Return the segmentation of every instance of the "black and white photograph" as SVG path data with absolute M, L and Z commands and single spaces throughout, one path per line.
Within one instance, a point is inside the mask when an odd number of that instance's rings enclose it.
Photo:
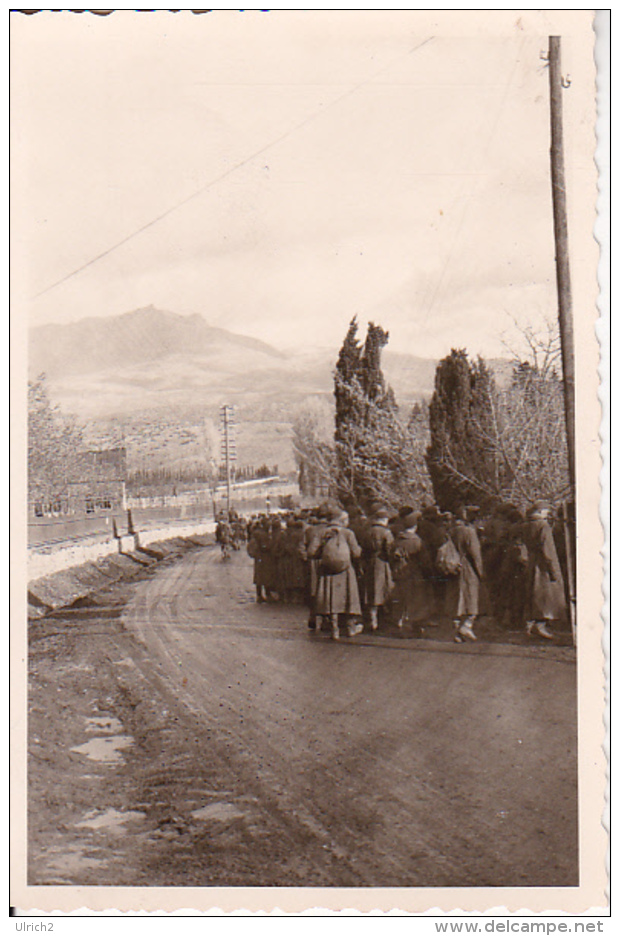
M 574 912 L 606 912 L 603 599 L 597 263 L 596 68 L 594 11 L 233 10 L 12 11 L 11 18 L 13 463 L 12 723 L 17 754 L 12 764 L 14 906 L 44 910 L 311 909 Z

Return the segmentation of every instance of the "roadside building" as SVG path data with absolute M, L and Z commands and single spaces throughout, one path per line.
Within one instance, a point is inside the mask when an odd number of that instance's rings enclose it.
M 45 477 L 29 477 L 29 516 L 35 518 L 71 516 L 113 515 L 125 507 L 125 484 L 127 473 L 126 448 L 119 447 L 101 450 L 78 451 L 72 454 L 70 463 L 63 465 L 63 471 L 48 472 Z

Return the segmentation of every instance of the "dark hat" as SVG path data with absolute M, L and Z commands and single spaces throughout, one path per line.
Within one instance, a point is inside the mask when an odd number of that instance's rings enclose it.
M 409 517 L 409 515 L 415 512 L 415 508 L 410 505 L 404 505 L 399 508 L 398 516 L 402 518 Z
M 372 517 L 374 519 L 389 519 L 391 515 L 389 511 L 385 507 L 379 506 L 373 510 Z
M 461 519 L 465 521 L 471 520 L 473 516 L 480 511 L 480 507 L 477 505 L 461 505 L 456 512 L 456 516 Z
M 416 525 L 421 515 L 419 511 L 417 511 L 413 508 L 409 508 L 409 511 L 406 513 L 400 513 L 400 518 L 402 525 L 404 529 L 408 529 Z
M 323 518 L 331 522 L 335 521 L 341 518 L 345 512 L 336 504 L 325 504 L 325 510 L 323 514 Z
M 551 511 L 552 507 L 550 503 L 546 501 L 542 500 L 538 500 L 531 505 L 527 512 L 527 516 L 530 517 L 539 512 L 544 511 Z

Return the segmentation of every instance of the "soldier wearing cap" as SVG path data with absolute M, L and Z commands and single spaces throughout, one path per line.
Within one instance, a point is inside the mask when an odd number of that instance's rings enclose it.
M 394 580 L 394 603 L 397 615 L 397 625 L 400 629 L 407 623 L 419 628 L 427 620 L 432 604 L 431 587 L 428 578 L 431 567 L 431 561 L 426 547 L 417 532 L 417 524 L 421 513 L 409 507 L 408 512 L 400 511 L 398 519 L 399 531 L 395 537 L 392 552 L 392 564 Z
M 336 505 L 331 505 L 324 511 L 325 521 L 320 537 L 314 539 L 308 550 L 308 557 L 318 561 L 318 578 L 314 606 L 315 618 L 321 617 L 327 619 L 331 626 L 332 638 L 337 641 L 340 636 L 339 624 L 341 620 L 346 623 L 348 636 L 354 637 L 364 629 L 361 624 L 356 623 L 355 618 L 362 616 L 357 581 L 353 565 L 353 560 L 360 557 L 361 551 L 354 534 L 348 527 L 348 514 Z M 335 573 L 325 569 L 320 559 L 325 549 L 327 540 L 332 537 L 338 537 L 344 545 L 347 556 L 345 569 Z
M 459 554 L 461 562 L 458 580 L 458 600 L 454 624 L 456 629 L 455 638 L 456 642 L 477 639 L 472 627 L 479 613 L 479 602 L 480 584 L 483 574 L 483 566 L 480 542 L 475 527 L 471 521 L 480 508 L 476 506 L 463 506 L 457 509 L 456 520 L 452 534 L 452 540 Z
M 390 515 L 389 510 L 376 505 L 372 512 L 370 527 L 364 549 L 365 572 L 364 579 L 364 603 L 371 630 L 377 630 L 379 609 L 388 604 L 392 594 L 394 583 L 390 565 L 390 561 L 394 538 L 392 532 L 387 528 Z
M 306 598 L 309 611 L 308 628 L 312 631 L 316 630 L 317 620 L 315 608 L 316 594 L 318 582 L 318 560 L 311 557 L 316 543 L 320 541 L 326 525 L 326 513 L 329 506 L 325 502 L 316 508 L 308 518 L 299 546 L 299 556 L 307 565 L 307 574 L 306 578 L 307 586 Z
M 548 521 L 552 506 L 544 501 L 538 501 L 529 508 L 524 529 L 524 534 L 528 552 L 526 602 L 526 630 L 529 635 L 536 633 L 543 638 L 552 639 L 554 635 L 549 629 L 550 622 L 563 619 L 566 613 L 563 578 L 551 527 Z

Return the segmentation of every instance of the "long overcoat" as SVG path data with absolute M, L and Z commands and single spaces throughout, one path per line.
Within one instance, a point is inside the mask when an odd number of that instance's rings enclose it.
M 483 575 L 483 567 L 480 543 L 476 530 L 472 525 L 459 521 L 455 526 L 452 535 L 452 539 L 461 559 L 461 567 L 458 580 L 458 599 L 456 617 L 475 616 L 479 615 L 479 601 L 480 581 Z
M 436 567 L 436 559 L 438 550 L 450 537 L 450 530 L 448 524 L 442 517 L 425 515 L 423 512 L 417 526 L 417 532 L 425 545 L 432 564 L 428 577 L 432 589 L 433 607 L 430 613 L 431 618 L 452 617 L 458 602 L 456 577 L 449 578 L 443 575 Z
M 281 571 L 283 579 L 283 589 L 289 591 L 300 591 L 306 589 L 306 564 L 300 554 L 300 548 L 304 535 L 303 526 L 299 524 L 289 525 L 283 534 Z
M 357 580 L 352 561 L 361 555 L 361 550 L 353 532 L 348 528 L 336 523 L 332 523 L 323 527 L 323 532 L 320 538 L 316 536 L 309 550 L 309 558 L 319 560 L 319 570 L 315 603 L 315 611 L 317 615 L 347 614 L 357 616 L 361 614 L 361 608 Z M 329 575 L 320 572 L 320 552 L 327 535 L 332 533 L 336 529 L 343 536 L 349 549 L 350 557 L 349 565 L 343 572 Z
M 373 524 L 368 535 L 366 548 L 364 552 L 365 562 L 364 589 L 364 602 L 367 607 L 379 607 L 388 603 L 392 594 L 394 583 L 389 561 L 394 540 L 393 534 L 387 527 L 380 524 Z
M 254 559 L 254 571 L 253 582 L 258 587 L 262 587 L 271 588 L 272 577 L 270 573 L 270 567 L 268 559 L 269 540 L 269 533 L 259 526 L 255 526 L 252 531 L 247 547 L 247 551 L 250 557 Z
M 526 543 L 528 551 L 526 620 L 559 620 L 565 617 L 566 611 L 563 578 L 551 528 L 545 519 L 532 519 L 525 524 L 524 529 Z
M 315 599 L 317 591 L 319 575 L 318 566 L 319 564 L 318 559 L 314 558 L 315 552 L 315 548 L 321 543 L 323 535 L 327 527 L 325 522 L 309 524 L 305 527 L 301 541 L 299 545 L 299 554 L 303 561 L 307 562 L 308 574 L 308 586 L 310 603 Z
M 430 619 L 434 610 L 434 601 L 431 582 L 426 578 L 430 565 L 430 558 L 426 548 L 417 533 L 411 529 L 402 531 L 395 537 L 393 546 L 394 582 L 394 600 L 399 619 L 415 622 Z
M 522 522 L 507 524 L 506 532 L 502 540 L 503 552 L 502 561 L 497 579 L 496 612 L 499 621 L 506 626 L 522 627 L 525 622 L 525 612 L 527 601 L 528 562 L 529 554 L 525 542 Z

